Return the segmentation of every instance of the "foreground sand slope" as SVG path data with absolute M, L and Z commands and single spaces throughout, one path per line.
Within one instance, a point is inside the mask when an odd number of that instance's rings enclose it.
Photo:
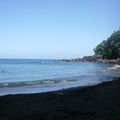
M 0 97 L 0 120 L 120 120 L 120 80 L 117 80 L 113 82 L 104 83 L 100 85 L 96 86 L 89 87 L 84 89 L 78 88 L 60 91 L 38 94 L 21 95 L 17 95 L 11 96 L 11 95 Z

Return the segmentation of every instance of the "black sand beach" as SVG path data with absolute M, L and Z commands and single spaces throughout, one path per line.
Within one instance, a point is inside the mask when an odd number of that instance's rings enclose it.
M 53 92 L 44 93 L 38 94 L 31 94 L 25 95 L 27 94 L 19 95 L 13 95 L 1 96 L 0 99 L 0 120 L 120 120 L 120 80 L 116 80 L 116 81 L 109 82 L 100 84 L 100 85 L 84 88 L 83 89 L 79 88 L 72 89 Z

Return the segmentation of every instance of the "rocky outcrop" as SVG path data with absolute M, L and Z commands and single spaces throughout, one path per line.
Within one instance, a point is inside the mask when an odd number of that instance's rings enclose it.
M 102 59 L 102 56 L 100 55 L 95 55 L 93 56 L 85 56 L 82 58 L 69 59 L 65 59 L 62 61 L 69 62 L 92 62 L 105 63 L 116 64 L 120 64 L 120 58 L 116 59 L 109 59 L 111 60 L 107 59 Z
M 71 62 L 82 62 L 86 61 L 93 62 L 97 61 L 98 59 L 101 60 L 103 58 L 100 56 L 84 56 L 83 58 L 79 58 L 71 59 L 65 59 L 62 61 Z
M 81 58 L 76 58 L 74 59 L 65 59 L 62 61 L 69 62 L 82 62 L 84 60 Z

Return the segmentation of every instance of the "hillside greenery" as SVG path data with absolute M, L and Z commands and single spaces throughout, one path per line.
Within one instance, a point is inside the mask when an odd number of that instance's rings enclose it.
M 115 59 L 120 58 L 120 29 L 117 31 L 113 32 L 111 36 L 106 40 L 102 41 L 101 43 L 97 45 L 95 49 L 94 48 L 95 55 L 103 55 L 101 56 L 105 59 Z

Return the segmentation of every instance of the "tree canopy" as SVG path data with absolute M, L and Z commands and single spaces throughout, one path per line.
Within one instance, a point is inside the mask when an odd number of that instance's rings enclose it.
M 106 40 L 102 41 L 101 43 L 97 45 L 95 49 L 94 48 L 95 55 L 102 55 L 104 59 L 115 59 L 120 58 L 120 29 L 117 31 L 113 32 L 111 36 Z

